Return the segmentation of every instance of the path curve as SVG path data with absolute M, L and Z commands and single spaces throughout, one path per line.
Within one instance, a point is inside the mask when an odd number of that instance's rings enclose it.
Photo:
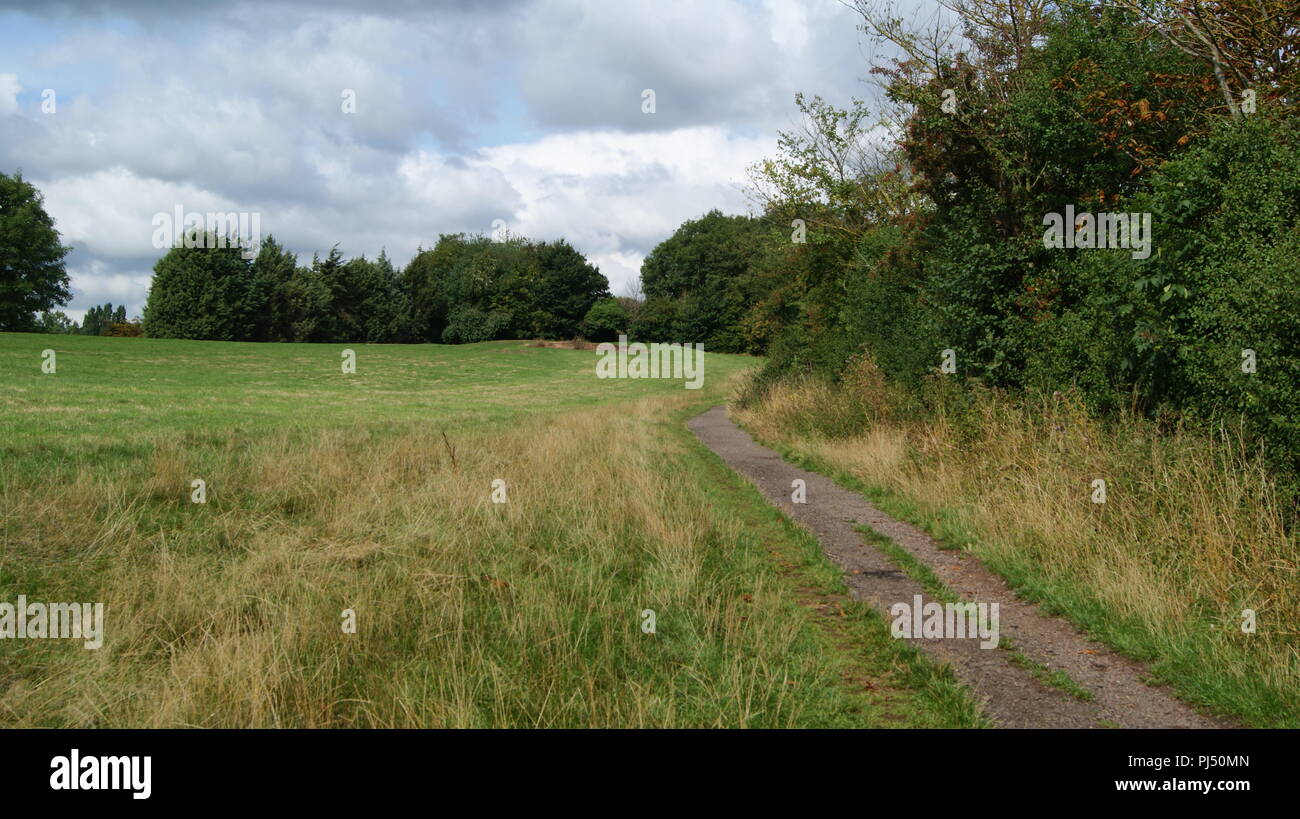
M 716 406 L 687 422 L 694 435 L 733 469 L 752 483 L 770 502 L 817 537 L 830 559 L 843 569 L 852 596 L 873 604 L 892 620 L 888 607 L 897 602 L 911 603 L 917 594 L 927 603 L 934 599 L 883 554 L 865 541 L 854 527 L 864 524 L 885 535 L 925 565 L 964 600 L 999 604 L 1000 633 L 1013 639 L 1016 650 L 1048 668 L 1062 670 L 1095 697 L 1087 702 L 1040 682 L 1013 661 L 1009 651 L 979 648 L 979 639 L 918 638 L 909 641 L 951 667 L 958 678 L 973 691 L 996 726 L 1011 728 L 1075 728 L 1098 727 L 1155 728 L 1231 728 L 1227 721 L 1200 713 L 1173 695 L 1168 687 L 1144 684 L 1145 666 L 1085 637 L 1063 619 L 1047 616 L 1015 596 L 1006 583 L 966 552 L 940 549 L 932 538 L 918 528 L 884 514 L 860 494 L 844 489 L 823 475 L 798 468 L 754 440 L 727 417 L 726 406 Z M 796 478 L 806 481 L 806 503 L 791 503 L 792 483 Z

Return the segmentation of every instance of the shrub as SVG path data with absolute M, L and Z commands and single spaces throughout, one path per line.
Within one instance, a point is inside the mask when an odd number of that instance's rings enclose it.
M 597 301 L 587 313 L 580 326 L 581 333 L 588 339 L 599 342 L 616 340 L 619 334 L 628 331 L 628 317 L 619 301 L 613 297 Z
M 511 317 L 508 312 L 497 310 L 486 312 L 470 307 L 458 307 L 450 313 L 448 324 L 442 335 L 442 342 L 457 344 L 482 342 L 498 338 L 510 327 Z

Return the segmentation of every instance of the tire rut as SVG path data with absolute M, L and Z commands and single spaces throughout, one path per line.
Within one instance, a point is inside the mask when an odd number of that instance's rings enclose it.
M 908 641 L 952 668 L 956 677 L 975 693 L 985 712 L 999 728 L 1081 728 L 1116 726 L 1128 728 L 1231 728 L 1227 721 L 1203 714 L 1172 695 L 1168 687 L 1147 685 L 1145 666 L 1083 636 L 1069 622 L 1042 614 L 1035 606 L 1017 598 L 1004 581 L 967 553 L 940 549 L 934 539 L 916 527 L 886 515 L 858 493 L 840 487 L 825 476 L 796 467 L 771 450 L 760 445 L 728 418 L 725 406 L 716 406 L 687 422 L 699 440 L 757 488 L 767 500 L 816 536 L 828 556 L 843 569 L 852 595 L 875 606 L 890 618 L 890 605 L 913 602 L 916 597 L 943 605 L 881 552 L 867 543 L 855 527 L 865 525 L 884 535 L 930 569 L 964 601 L 998 604 L 1000 636 L 1013 638 L 1016 650 L 1048 669 L 1063 671 L 1095 697 L 1087 702 L 1044 683 L 1014 661 L 1009 651 L 980 648 L 980 639 L 913 638 Z M 806 481 L 806 503 L 791 503 L 791 490 L 794 479 Z

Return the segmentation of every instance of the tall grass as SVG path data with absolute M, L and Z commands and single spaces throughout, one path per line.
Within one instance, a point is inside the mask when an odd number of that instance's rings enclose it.
M 1226 427 L 1209 433 L 1181 428 L 1162 430 L 1149 420 L 1128 416 L 1103 424 L 1067 394 L 1015 399 L 989 391 L 936 387 L 935 411 L 923 415 L 885 381 L 869 360 L 859 359 L 839 385 L 814 380 L 773 383 L 738 416 L 757 436 L 867 491 L 891 511 L 920 522 L 954 546 L 967 547 L 1022 590 L 1130 655 L 1151 661 L 1154 672 L 1187 699 L 1235 715 L 1256 726 L 1300 726 L 1300 549 L 1275 484 L 1245 441 Z M 1245 609 L 1257 612 L 1257 633 L 1242 633 Z M 1093 480 L 1106 481 L 1105 503 L 1093 503 Z
M 237 427 L 204 434 L 164 430 L 133 443 L 149 456 L 89 465 L 70 460 L 0 465 L 0 518 L 6 546 L 0 565 L 2 599 L 104 602 L 107 639 L 97 652 L 70 640 L 0 640 L 0 723 L 19 726 L 295 726 L 299 727 L 680 726 L 754 727 L 876 724 L 881 715 L 854 713 L 878 700 L 845 694 L 843 651 L 820 633 L 747 520 L 704 483 L 708 462 L 694 450 L 678 417 L 697 396 L 680 394 L 589 410 L 535 414 L 507 425 L 460 428 L 445 436 L 432 424 L 240 431 Z M 974 724 L 975 708 L 943 681 L 949 706 L 907 703 L 897 724 Z M 908 666 L 880 622 L 877 629 L 885 665 Z M 190 480 L 208 480 L 207 504 L 190 503 Z M 505 480 L 507 503 L 492 503 L 493 480 Z M 357 634 L 343 632 L 343 611 L 355 611 Z M 656 614 L 655 634 L 641 630 L 647 608 Z

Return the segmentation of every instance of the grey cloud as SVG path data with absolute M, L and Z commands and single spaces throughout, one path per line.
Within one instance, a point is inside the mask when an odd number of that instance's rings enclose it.
M 0 73 L 14 72 L 30 96 L 39 64 L 59 66 L 71 77 L 81 65 L 105 66 L 112 82 L 60 92 L 59 113 L 44 117 L 27 102 L 17 114 L 0 113 L 0 172 L 18 168 L 50 190 L 65 239 L 79 246 L 69 262 L 80 288 L 72 308 L 80 310 L 130 286 L 143 304 L 144 289 L 126 280 L 148 275 L 157 256 L 146 256 L 150 215 L 179 205 L 200 211 L 217 201 L 262 214 L 262 228 L 305 259 L 339 242 L 346 255 L 387 251 L 399 265 L 443 232 L 487 232 L 498 217 L 547 239 L 566 235 L 581 249 L 610 256 L 644 255 L 681 221 L 717 205 L 736 213 L 744 202 L 707 164 L 685 162 L 681 154 L 700 151 L 715 164 L 728 159 L 728 146 L 689 139 L 650 144 L 639 139 L 669 135 L 686 126 L 712 126 L 728 135 L 767 135 L 790 124 L 793 93 L 805 89 L 841 101 L 857 90 L 863 66 L 852 14 L 834 2 L 808 3 L 807 33 L 756 3 L 471 2 L 159 4 L 62 1 L 34 4 L 0 1 L 0 12 L 17 8 L 44 20 L 69 19 L 67 38 L 29 46 L 35 65 L 0 65 Z M 566 140 L 592 131 L 601 136 L 590 162 Z M 121 17 L 139 24 L 98 37 L 85 29 Z M 542 150 L 493 153 L 492 147 L 541 142 L 551 134 L 560 138 Z M 357 91 L 358 114 L 340 111 L 342 89 Z M 655 115 L 640 112 L 643 88 L 657 92 Z

